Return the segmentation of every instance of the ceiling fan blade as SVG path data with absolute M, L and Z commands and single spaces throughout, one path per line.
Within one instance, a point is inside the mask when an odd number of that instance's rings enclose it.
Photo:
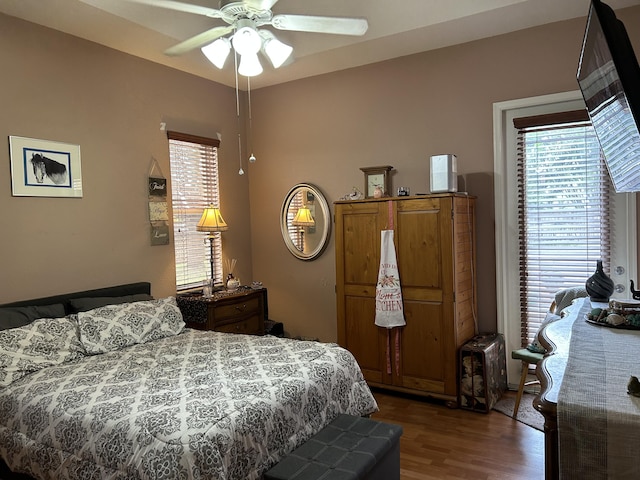
M 243 3 L 248 6 L 257 10 L 270 10 L 275 4 L 279 0 L 244 0 Z
M 218 26 L 194 36 L 166 50 L 164 53 L 169 56 L 176 56 L 197 48 L 204 46 L 225 35 L 233 30 L 233 26 Z
M 278 14 L 273 17 L 271 23 L 276 29 L 285 30 L 323 33 L 360 36 L 364 34 L 368 28 L 368 23 L 366 19 L 336 17 Z
M 187 13 L 191 13 L 216 18 L 221 18 L 221 14 L 220 10 L 202 6 L 190 4 L 172 0 L 124 0 L 131 3 L 135 3 L 168 9 Z

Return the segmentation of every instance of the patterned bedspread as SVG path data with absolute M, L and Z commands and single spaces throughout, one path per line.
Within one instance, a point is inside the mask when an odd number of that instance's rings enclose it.
M 45 368 L 0 389 L 0 454 L 12 470 L 27 473 L 39 479 L 239 479 L 256 479 L 280 459 L 326 425 L 339 413 L 362 415 L 374 412 L 378 407 L 352 355 L 337 345 L 277 338 L 187 330 L 181 334 Z

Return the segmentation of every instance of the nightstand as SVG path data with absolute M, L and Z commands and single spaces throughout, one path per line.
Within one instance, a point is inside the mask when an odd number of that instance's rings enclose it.
M 177 295 L 176 299 L 187 327 L 203 330 L 213 330 L 221 332 L 245 334 L 264 335 L 265 321 L 268 317 L 267 292 L 265 288 L 256 289 L 242 287 L 234 291 L 222 290 L 214 293 L 211 298 L 205 298 L 200 294 Z

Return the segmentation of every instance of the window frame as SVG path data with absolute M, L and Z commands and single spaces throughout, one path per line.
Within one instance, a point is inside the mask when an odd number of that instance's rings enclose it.
M 213 275 L 219 285 L 223 284 L 222 250 L 221 233 L 210 234 L 197 231 L 196 224 L 205 208 L 209 206 L 220 207 L 220 190 L 218 156 L 219 139 L 210 138 L 173 131 L 167 131 L 169 146 L 171 181 L 172 228 L 174 233 L 174 245 L 176 289 L 178 292 L 196 289 L 203 286 L 211 274 L 211 253 L 213 249 Z M 200 191 L 181 192 L 182 185 L 186 183 L 184 178 L 178 179 L 181 173 L 176 171 L 178 160 L 174 158 L 173 153 L 174 146 L 172 142 L 180 142 L 194 145 L 194 150 L 202 150 L 189 160 L 194 162 L 194 169 L 209 169 L 207 173 L 202 175 L 196 189 Z M 178 264 L 180 255 L 188 257 L 190 252 L 200 240 L 202 245 L 202 256 L 188 267 L 189 271 L 202 269 L 202 275 L 196 275 L 198 279 L 189 274 L 183 278 L 178 278 Z M 188 217 L 189 231 L 185 234 L 189 237 L 184 242 L 178 238 L 184 233 L 177 231 L 178 226 L 186 221 L 183 217 Z M 187 243 L 186 247 L 187 251 L 178 252 L 179 244 L 183 244 Z M 194 183 L 192 178 L 195 174 L 185 180 Z M 179 200 L 181 193 L 186 199 Z
M 593 274 L 593 265 L 602 259 L 608 272 L 611 255 L 611 221 L 613 217 L 614 191 L 596 135 L 587 112 L 583 110 L 514 118 L 514 126 L 517 131 L 517 154 L 519 201 L 519 230 L 520 308 L 522 348 L 532 343 L 548 311 L 555 292 L 561 289 L 584 285 L 584 279 Z M 560 142 L 566 142 L 567 149 L 560 152 L 552 149 Z M 560 205 L 556 204 L 561 196 L 568 201 Z M 583 254 L 574 257 L 577 248 L 583 250 Z M 565 214 L 558 219 L 551 211 Z M 567 270 L 557 271 L 559 265 L 565 266 Z M 595 215 L 586 217 L 587 210 Z M 543 284 L 545 277 L 550 281 Z M 575 178 L 574 183 L 567 178 Z
M 520 348 L 521 343 L 519 291 L 518 244 L 512 240 L 518 234 L 516 169 L 515 160 L 515 139 L 516 130 L 513 125 L 513 118 L 548 113 L 576 110 L 585 108 L 581 92 L 573 91 L 493 103 L 494 156 L 494 184 L 496 279 L 497 330 L 504 335 L 507 352 Z M 625 213 L 615 219 L 612 229 L 627 240 L 626 246 L 618 248 L 619 255 L 611 259 L 611 265 L 625 265 L 626 271 L 622 276 L 613 278 L 615 283 L 622 283 L 627 288 L 623 295 L 628 296 L 628 279 L 636 279 L 637 265 L 636 216 L 636 205 L 635 194 L 615 195 L 616 206 Z M 511 386 L 516 386 L 520 373 L 520 362 L 512 359 L 507 354 L 507 378 Z

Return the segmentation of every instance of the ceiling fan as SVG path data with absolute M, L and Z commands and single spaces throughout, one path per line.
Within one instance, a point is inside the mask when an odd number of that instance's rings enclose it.
M 166 50 L 165 54 L 171 56 L 181 55 L 199 47 L 210 61 L 219 68 L 223 67 L 232 46 L 240 56 L 239 73 L 246 76 L 254 76 L 263 72 L 257 53 L 262 51 L 277 69 L 291 56 L 293 48 L 279 41 L 271 31 L 259 27 L 270 26 L 280 30 L 360 36 L 368 30 L 367 19 L 305 15 L 275 14 L 270 10 L 279 0 L 219 0 L 219 9 L 172 0 L 125 0 L 130 2 L 222 19 L 227 25 L 214 27 L 179 43 Z M 229 38 L 224 37 L 231 32 L 235 32 Z

